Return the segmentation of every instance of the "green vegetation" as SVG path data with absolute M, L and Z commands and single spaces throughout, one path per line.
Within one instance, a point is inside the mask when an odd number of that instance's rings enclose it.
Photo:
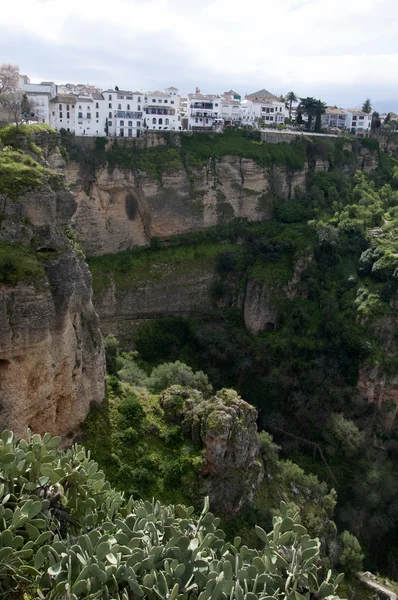
M 39 255 L 29 248 L 21 245 L 0 242 L 0 284 L 14 285 L 19 281 L 38 283 L 43 281 L 45 277 L 45 272 Z
M 17 129 L 16 126 L 11 124 L 0 129 L 0 144 L 7 146 L 14 146 L 19 147 L 18 139 L 26 137 L 29 143 L 35 135 L 47 132 L 55 137 L 57 135 L 55 130 L 48 125 L 38 123 L 36 124 L 20 124 Z
M 396 223 L 398 200 L 398 158 L 380 154 L 380 167 L 370 176 L 359 173 L 352 177 L 353 153 L 344 149 L 343 142 L 332 145 L 321 140 L 315 149 L 307 142 L 307 155 L 333 158 L 330 170 L 309 174 L 307 193 L 296 192 L 295 197 L 278 205 L 273 221 L 259 224 L 236 222 L 170 240 L 171 247 L 163 248 L 159 241 L 155 248 L 143 251 L 140 260 L 147 265 L 150 278 L 156 277 L 152 264 L 161 264 L 163 272 L 174 268 L 177 255 L 192 274 L 203 259 L 221 282 L 211 291 L 216 301 L 224 292 L 221 285 L 226 273 L 236 273 L 242 292 L 248 278 L 266 286 L 278 313 L 276 326 L 252 337 L 245 328 L 240 311 L 234 308 L 216 309 L 205 317 L 185 319 L 173 318 L 143 324 L 132 340 L 139 354 L 138 365 L 148 373 L 160 363 L 179 360 L 207 373 L 214 388 L 233 387 L 260 410 L 259 426 L 270 431 L 282 447 L 282 454 L 335 487 L 338 494 L 336 522 L 340 530 L 346 529 L 359 538 L 364 550 L 366 566 L 398 577 L 398 555 L 396 543 L 398 493 L 397 468 L 398 426 L 391 420 L 396 404 L 386 402 L 380 409 L 360 400 L 357 387 L 361 369 L 385 378 L 387 387 L 398 375 L 394 307 L 398 285 L 398 255 Z M 95 286 L 103 287 L 119 260 L 118 256 L 92 259 Z M 123 256 L 132 269 L 128 276 L 133 282 L 135 253 L 130 251 Z M 191 253 L 208 246 L 215 249 L 202 259 Z M 355 543 L 350 550 L 350 537 L 339 541 L 347 545 L 346 557 L 349 562 L 351 550 L 356 556 Z M 252 518 L 242 515 L 241 528 Z M 348 173 L 338 169 L 345 163 Z
M 163 505 L 154 501 L 133 500 L 112 489 L 97 465 L 80 445 L 64 452 L 57 449 L 60 438 L 27 434 L 27 440 L 16 440 L 11 432 L 3 431 L 0 443 L 1 482 L 0 486 L 1 510 L 0 591 L 4 597 L 88 600 L 104 598 L 126 600 L 132 596 L 152 600 L 162 599 L 249 600 L 266 597 L 282 600 L 287 597 L 308 599 L 315 594 L 320 598 L 336 598 L 338 584 L 342 581 L 343 575 L 333 578 L 331 571 L 320 580 L 319 575 L 321 542 L 311 538 L 296 516 L 290 517 L 285 503 L 280 504 L 280 516 L 274 516 L 272 530 L 269 534 L 257 525 L 258 549 L 250 549 L 237 538 L 231 544 L 219 526 L 220 520 L 210 513 L 207 499 L 201 515 L 195 516 L 193 507 Z
M 109 168 L 132 169 L 138 177 L 143 173 L 147 173 L 161 184 L 164 173 L 184 168 L 190 179 L 194 179 L 197 173 L 196 168 L 204 166 L 215 169 L 215 160 L 227 155 L 253 160 L 265 169 L 275 166 L 285 167 L 289 172 L 302 169 L 307 161 L 311 162 L 316 158 L 329 158 L 334 162 L 339 163 L 348 158 L 350 151 L 343 148 L 343 142 L 339 140 L 301 138 L 291 142 L 274 144 L 261 141 L 260 133 L 230 129 L 221 134 L 202 133 L 182 134 L 177 137 L 170 132 L 164 132 L 167 144 L 151 148 L 142 148 L 139 140 L 114 140 L 109 148 L 105 150 L 106 138 L 96 138 L 93 149 L 91 144 L 83 143 L 72 134 L 62 131 L 62 147 L 70 159 L 76 161 L 93 176 L 99 166 L 107 164 Z
M 42 166 L 31 157 L 19 151 L 7 147 L 0 151 L 0 194 L 4 194 L 14 201 L 19 196 L 43 184 L 48 183 L 58 184 L 58 179 L 56 175 L 47 168 Z

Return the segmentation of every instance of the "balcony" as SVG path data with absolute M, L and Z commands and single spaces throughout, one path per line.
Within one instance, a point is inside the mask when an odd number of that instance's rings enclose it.
M 217 117 L 217 114 L 214 114 L 214 111 L 204 110 L 194 109 L 196 110 L 191 110 L 191 114 L 190 112 L 191 117 L 210 118 L 212 119 Z
M 125 111 L 119 110 L 117 111 L 116 112 L 116 118 L 121 119 L 119 118 L 132 119 L 142 119 L 143 113 L 141 112 L 129 111 Z
M 213 110 L 213 103 L 206 103 L 198 102 L 195 102 L 191 103 L 191 109 L 198 109 Z

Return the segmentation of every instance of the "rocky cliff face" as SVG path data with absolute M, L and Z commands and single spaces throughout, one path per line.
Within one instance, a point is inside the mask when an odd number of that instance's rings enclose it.
M 46 184 L 12 201 L 6 195 L 0 196 L 0 208 L 2 215 L 0 223 L 0 243 L 12 253 L 12 248 L 22 248 L 29 260 L 41 265 L 35 276 L 30 276 L 28 269 L 22 277 L 0 283 L 0 426 L 12 428 L 17 435 L 24 435 L 28 426 L 38 432 L 47 432 L 71 437 L 87 414 L 91 403 L 100 403 L 104 396 L 105 361 L 98 319 L 92 304 L 91 276 L 82 254 L 76 251 L 64 234 L 76 207 L 73 195 L 64 189 L 55 191 Z M 58 151 L 52 147 L 47 154 L 48 161 L 63 164 Z
M 264 169 L 252 160 L 236 156 L 224 156 L 214 161 L 210 161 L 207 166 L 191 169 L 189 174 L 183 169 L 173 170 L 164 175 L 161 182 L 144 173 L 135 174 L 130 170 L 100 168 L 94 178 L 88 179 L 76 163 L 68 163 L 66 170 L 67 181 L 73 190 L 77 206 L 73 220 L 85 252 L 91 256 L 117 252 L 135 246 L 147 245 L 152 237 L 167 238 L 171 236 L 204 229 L 236 218 L 254 221 L 270 219 L 275 198 L 290 198 L 296 187 L 305 190 L 308 165 L 302 170 L 290 172 L 280 167 Z M 327 161 L 316 161 L 314 170 L 324 169 L 328 167 Z
M 209 495 L 212 509 L 223 514 L 231 514 L 237 512 L 247 503 L 252 501 L 264 477 L 264 466 L 261 458 L 257 433 L 257 410 L 240 398 L 234 390 L 222 389 L 215 396 L 206 399 L 197 391 L 184 390 L 175 385 L 161 395 L 160 403 L 165 413 L 166 420 L 180 424 L 185 435 L 191 438 L 194 443 L 203 447 L 204 455 L 201 473 L 198 483 L 201 489 L 201 495 Z

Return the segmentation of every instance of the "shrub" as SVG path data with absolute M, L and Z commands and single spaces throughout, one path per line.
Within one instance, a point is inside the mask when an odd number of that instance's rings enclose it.
M 212 389 L 207 376 L 201 371 L 193 372 L 192 368 L 179 361 L 172 363 L 166 363 L 154 368 L 149 378 L 146 383 L 147 388 L 155 394 L 165 389 L 174 384 L 179 384 L 179 385 L 197 389 L 205 394 L 210 394 Z
M 339 565 L 346 573 L 357 573 L 361 571 L 364 557 L 361 547 L 356 537 L 347 531 L 345 531 L 339 535 L 340 550 Z

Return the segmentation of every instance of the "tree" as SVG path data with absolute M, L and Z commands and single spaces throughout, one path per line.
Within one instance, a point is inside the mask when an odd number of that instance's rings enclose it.
M 22 90 L 16 90 L 4 93 L 0 95 L 0 102 L 2 106 L 3 110 L 3 115 L 6 120 L 15 123 L 17 130 L 19 126 L 23 119 L 23 94 Z
M 0 95 L 7 92 L 12 92 L 18 89 L 19 77 L 19 67 L 15 65 L 8 64 L 4 64 L 0 65 Z
M 381 126 L 381 120 L 378 112 L 376 111 L 375 110 L 372 114 L 372 117 L 371 128 L 373 131 L 379 129 Z
M 315 98 L 311 97 L 307 97 L 305 98 L 300 98 L 300 102 L 298 106 L 298 112 L 307 116 L 307 127 L 308 131 L 312 131 L 312 122 L 314 117 L 316 117 L 319 108 L 318 106 L 318 102 Z
M 391 113 L 389 112 L 385 118 L 384 120 L 384 124 L 387 124 L 391 119 Z
M 370 114 L 370 113 L 372 109 L 371 102 L 369 98 L 367 98 L 364 103 L 362 107 L 362 111 L 368 114 Z
M 297 102 L 299 100 L 293 91 L 291 91 L 286 95 L 285 99 L 286 103 L 286 108 L 288 108 L 289 112 L 289 119 L 291 119 L 292 105 L 292 104 Z
M 119 88 L 116 84 L 115 89 L 115 91 L 119 91 Z
M 315 128 L 315 132 L 319 133 L 321 130 L 322 122 L 321 118 L 322 114 L 324 114 L 326 110 L 326 104 L 320 100 L 318 100 L 317 103 L 317 108 L 315 125 L 314 130 Z

